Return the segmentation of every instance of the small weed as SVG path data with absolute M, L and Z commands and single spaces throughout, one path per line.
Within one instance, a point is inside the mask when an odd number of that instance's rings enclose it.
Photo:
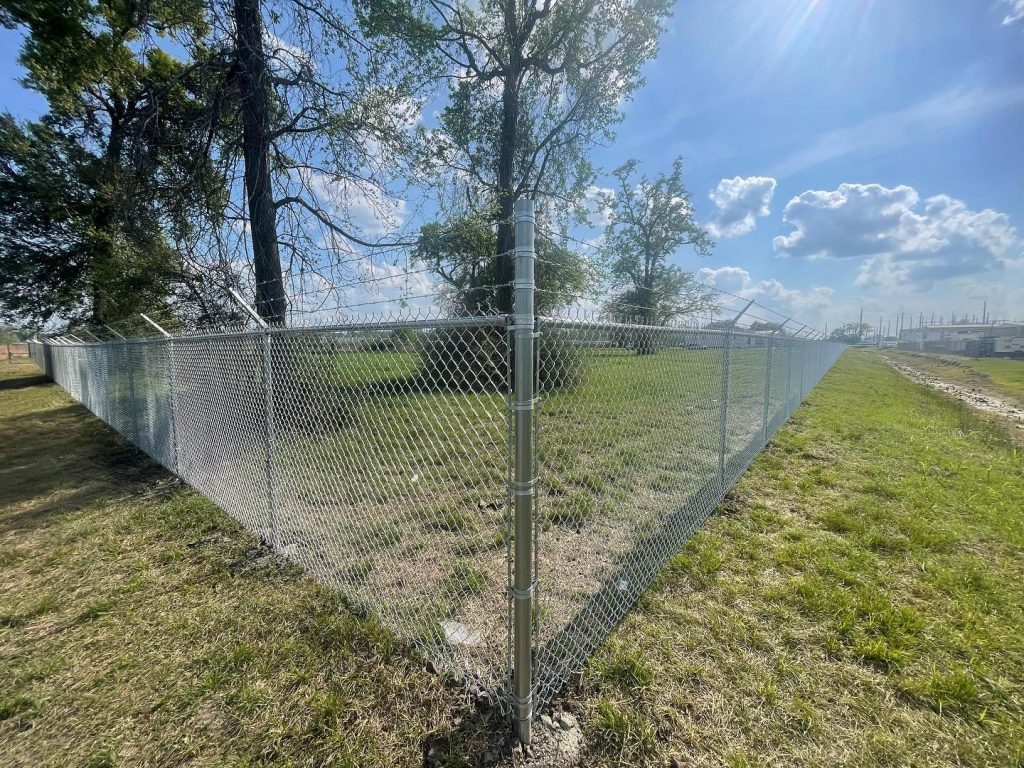
M 643 761 L 654 755 L 656 747 L 656 729 L 654 723 L 645 716 L 625 706 L 609 700 L 603 700 L 597 706 L 595 715 L 587 725 L 586 730 L 588 742 L 597 751 L 622 763 Z
M 117 599 L 101 600 L 91 605 L 81 612 L 74 620 L 76 624 L 81 624 L 93 621 L 115 609 L 117 605 Z
M 380 520 L 371 524 L 367 529 L 365 534 L 369 543 L 382 548 L 388 548 L 396 545 L 403 539 L 403 532 L 397 525 L 384 523 Z
M 697 588 L 706 588 L 714 582 L 724 563 L 724 557 L 722 550 L 724 543 L 720 537 L 698 533 L 686 545 L 683 552 L 672 559 L 668 567 L 671 573 L 685 574 L 689 577 Z
M 0 547 L 0 567 L 7 567 L 15 564 L 23 560 L 26 556 L 24 552 L 13 547 Z
M 599 684 L 610 685 L 624 692 L 641 693 L 654 682 L 656 672 L 641 650 L 626 650 L 620 647 L 615 648 L 600 654 L 591 662 L 590 669 Z
M 985 691 L 972 674 L 962 669 L 955 668 L 947 670 L 934 669 L 924 675 L 911 677 L 900 684 L 907 695 L 941 714 L 952 714 L 970 717 L 980 717 L 985 713 L 988 697 Z
M 85 768 L 115 768 L 117 761 L 116 752 L 110 748 L 104 748 L 89 756 L 85 763 Z
M 11 720 L 16 718 L 23 721 L 30 720 L 32 716 L 37 710 L 37 703 L 32 699 L 26 696 L 17 695 L 4 698 L 0 698 L 0 721 Z
M 424 511 L 422 516 L 423 524 L 426 528 L 441 531 L 456 533 L 466 533 L 476 531 L 478 524 L 476 518 L 465 511 L 447 506 L 437 507 Z
M 12 612 L 0 613 L 0 627 L 16 628 L 24 625 L 33 620 L 53 611 L 57 608 L 57 600 L 53 593 L 48 593 L 17 606 Z
M 477 594 L 483 591 L 487 585 L 487 576 L 470 562 L 463 561 L 457 564 L 448 580 L 448 586 L 456 595 L 463 596 Z

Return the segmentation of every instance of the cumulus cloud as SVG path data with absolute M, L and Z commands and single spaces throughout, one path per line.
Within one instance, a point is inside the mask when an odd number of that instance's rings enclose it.
M 777 279 L 772 278 L 755 281 L 747 270 L 736 266 L 725 266 L 717 269 L 703 268 L 697 271 L 697 278 L 703 282 L 747 299 L 753 299 L 773 310 L 789 316 L 809 319 L 817 316 L 831 306 L 834 290 L 829 287 L 813 287 L 806 291 L 787 288 Z
M 1009 7 L 1007 14 L 1004 18 L 1002 23 L 1007 26 L 1017 21 L 1024 19 L 1024 0 L 1003 0 L 1003 4 Z
M 818 259 L 862 259 L 856 282 L 857 286 L 904 287 L 927 290 L 938 280 L 1003 271 L 1011 260 L 1020 256 L 1022 245 L 1007 215 L 991 209 L 972 211 L 964 202 L 945 195 L 933 196 L 922 201 L 914 188 L 904 185 L 888 188 L 878 184 L 841 184 L 835 191 L 808 190 L 788 201 L 782 219 L 796 228 L 789 235 L 776 237 L 773 242 L 775 253 L 783 257 Z
M 769 206 L 776 187 L 776 179 L 769 177 L 754 176 L 745 178 L 737 176 L 731 179 L 722 179 L 709 196 L 716 206 L 716 212 L 707 225 L 708 231 L 715 237 L 726 238 L 746 234 L 756 227 L 756 218 L 770 214 Z

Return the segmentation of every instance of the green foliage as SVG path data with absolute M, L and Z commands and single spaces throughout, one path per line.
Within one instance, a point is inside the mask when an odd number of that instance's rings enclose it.
M 470 561 L 462 561 L 457 564 L 448 580 L 448 588 L 454 593 L 461 596 L 466 596 L 480 593 L 487 587 L 487 576 Z
M 645 176 L 635 177 L 637 162 L 631 159 L 613 172 L 620 185 L 614 196 L 608 195 L 601 201 L 611 210 L 611 218 L 603 238 L 602 259 L 614 295 L 609 304 L 610 311 L 620 318 L 647 325 L 662 325 L 673 319 L 717 308 L 716 294 L 708 287 L 697 282 L 692 273 L 669 261 L 683 246 L 691 246 L 699 256 L 709 254 L 714 245 L 706 232 L 693 219 L 691 197 L 682 180 L 682 160 L 677 157 L 670 172 L 651 180 Z M 639 353 L 654 351 L 646 335 L 636 346 Z
M 441 116 L 442 141 L 435 141 L 433 159 L 449 168 L 469 169 L 470 186 L 484 195 L 470 203 L 474 210 L 493 214 L 503 195 L 510 201 L 524 194 L 571 204 L 578 202 L 594 174 L 586 153 L 595 142 L 610 140 L 621 113 L 618 106 L 642 83 L 641 66 L 656 54 L 658 38 L 671 9 L 666 0 L 623 0 L 541 4 L 491 0 L 476 5 L 460 0 L 450 4 L 429 3 L 439 33 L 439 45 L 465 67 L 465 76 L 452 81 L 448 103 Z
M 857 344 L 874 335 L 875 331 L 870 324 L 865 323 L 851 322 L 834 329 L 830 332 L 829 337 L 830 341 L 839 342 L 847 344 Z
M 444 222 L 434 222 L 422 227 L 414 254 L 417 260 L 426 264 L 441 281 L 450 308 L 460 316 L 486 315 L 496 311 L 495 288 L 500 279 L 498 262 L 495 258 L 496 234 L 488 218 L 478 215 L 467 215 Z M 541 234 L 536 240 L 537 261 L 535 267 L 535 279 L 538 290 L 535 300 L 535 313 L 540 316 L 550 315 L 571 298 L 585 291 L 592 279 L 581 256 Z
M 586 725 L 586 733 L 596 752 L 615 759 L 619 765 L 636 765 L 645 764 L 655 753 L 657 745 L 655 725 L 649 718 L 625 705 L 609 700 L 604 700 L 598 706 L 593 719 Z
M 170 244 L 193 234 L 189 213 L 216 198 L 197 198 L 197 183 L 211 172 L 193 159 L 205 137 L 191 130 L 203 82 L 182 62 L 155 47 L 138 45 L 148 35 L 201 34 L 205 29 L 202 3 L 197 0 L 160 0 L 140 6 L 104 0 L 88 3 L 28 3 L 6 0 L 0 6 L 0 22 L 27 31 L 20 58 L 28 73 L 24 83 L 46 97 L 50 109 L 39 121 L 20 125 L 9 115 L 0 116 L 0 294 L 6 315 L 42 323 L 54 315 L 73 320 L 88 316 L 102 323 L 155 306 L 169 296 L 184 269 Z

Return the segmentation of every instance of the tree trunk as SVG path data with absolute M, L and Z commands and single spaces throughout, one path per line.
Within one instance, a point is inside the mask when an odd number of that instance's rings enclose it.
M 504 81 L 502 103 L 502 120 L 497 173 L 498 188 L 497 192 L 498 214 L 497 247 L 497 281 L 500 286 L 497 290 L 497 312 L 509 314 L 514 311 L 514 290 L 512 285 L 515 269 L 514 252 L 515 241 L 513 218 L 515 202 L 513 173 L 516 147 L 519 109 L 519 71 L 513 55 Z
M 242 107 L 243 136 L 242 141 L 245 186 L 248 205 L 256 287 L 256 310 L 271 325 L 284 325 L 287 306 L 282 277 L 277 232 L 277 214 L 274 202 L 270 170 L 270 76 L 263 48 L 263 31 L 260 0 L 234 0 L 238 81 Z

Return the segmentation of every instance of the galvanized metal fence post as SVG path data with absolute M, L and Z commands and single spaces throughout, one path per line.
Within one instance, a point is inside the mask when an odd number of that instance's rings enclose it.
M 777 331 L 773 331 L 768 336 L 768 349 L 766 357 L 765 372 L 764 402 L 763 407 L 763 426 L 764 442 L 767 444 L 769 437 L 769 422 L 773 352 Z
M 536 404 L 535 379 L 535 254 L 534 250 L 535 222 L 533 200 L 519 199 L 515 207 L 515 306 L 512 321 L 514 348 L 514 399 L 512 405 L 514 416 L 514 465 L 512 489 L 514 510 L 513 619 L 513 696 L 516 735 L 523 745 L 530 744 L 533 713 L 533 649 L 534 631 L 533 605 L 536 583 L 534 577 L 534 507 L 537 479 L 534 451 L 534 416 Z
M 725 462 L 727 427 L 727 420 L 730 354 L 732 331 L 735 320 L 728 325 L 725 332 L 721 365 L 722 369 L 719 438 L 719 495 L 724 496 L 725 492 Z
M 140 313 L 142 318 L 164 336 L 168 345 L 168 376 L 170 411 L 170 421 L 173 453 L 172 466 L 168 467 L 175 474 L 181 477 L 179 463 L 179 444 L 176 420 L 177 403 L 175 379 L 174 345 L 172 335 L 146 315 Z
M 801 402 L 806 393 L 804 387 L 806 363 L 807 363 L 807 340 L 802 338 L 801 342 L 800 367 L 799 394 L 798 403 Z
M 787 411 L 792 411 L 795 407 L 795 402 L 799 402 L 793 389 L 793 370 L 795 363 L 794 358 L 794 354 L 797 350 L 797 343 L 799 335 L 807 325 L 802 325 L 801 328 L 796 330 L 790 339 L 789 350 L 789 363 L 787 377 L 787 392 L 788 404 Z

